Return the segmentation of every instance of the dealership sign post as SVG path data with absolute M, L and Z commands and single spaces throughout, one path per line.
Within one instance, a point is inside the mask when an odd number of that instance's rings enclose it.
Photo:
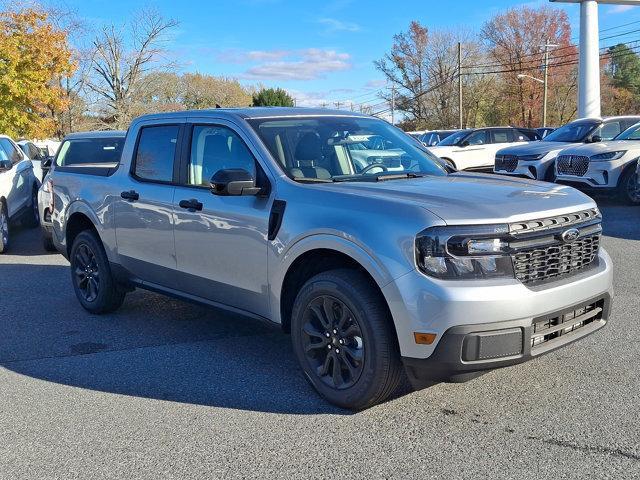
M 551 2 L 566 3 L 580 3 L 579 71 L 578 84 L 578 117 L 599 117 L 601 113 L 600 102 L 600 79 L 599 54 L 598 3 L 603 4 L 634 5 L 640 6 L 640 0 L 550 0 Z

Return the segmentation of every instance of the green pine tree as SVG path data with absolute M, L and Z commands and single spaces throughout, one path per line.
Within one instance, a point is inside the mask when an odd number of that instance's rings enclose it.
M 275 89 L 271 88 L 263 89 L 253 95 L 253 106 L 276 106 L 291 107 L 295 106 L 294 100 L 284 89 L 278 88 Z

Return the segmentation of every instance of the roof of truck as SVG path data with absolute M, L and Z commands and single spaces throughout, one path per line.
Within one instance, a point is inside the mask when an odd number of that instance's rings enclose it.
M 76 132 L 68 134 L 64 138 L 65 140 L 72 139 L 98 138 L 118 138 L 126 136 L 126 131 L 116 130 L 107 130 L 103 131 L 94 131 Z
M 350 111 L 319 108 L 295 107 L 245 107 L 241 108 L 223 108 L 196 110 L 188 110 L 173 112 L 167 112 L 145 115 L 137 118 L 136 121 L 151 119 L 166 118 L 178 118 L 204 116 L 238 117 L 247 119 L 258 118 L 271 118 L 301 116 L 341 116 L 370 117 L 367 115 Z

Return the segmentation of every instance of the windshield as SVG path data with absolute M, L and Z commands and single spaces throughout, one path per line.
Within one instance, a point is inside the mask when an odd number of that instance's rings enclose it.
M 420 144 L 400 130 L 381 120 L 364 117 L 323 116 L 313 117 L 294 117 L 248 119 L 249 123 L 258 134 L 274 158 L 291 178 L 298 181 L 350 181 L 383 179 L 422 175 L 446 175 L 446 171 L 439 159 L 429 152 Z
M 613 139 L 615 140 L 640 140 L 640 122 L 630 127 L 622 132 Z
M 457 145 L 469 132 L 469 130 L 463 130 L 448 136 L 438 143 L 437 145 L 440 146 L 442 145 L 449 146 Z
M 583 142 L 586 138 L 599 124 L 592 122 L 574 122 L 565 125 L 548 134 L 542 141 L 549 142 L 565 142 L 578 143 Z
M 60 148 L 56 158 L 55 164 L 58 166 L 65 166 L 81 164 L 106 163 L 115 163 L 119 162 L 125 137 L 112 137 L 110 138 L 95 138 L 73 139 L 64 141 Z

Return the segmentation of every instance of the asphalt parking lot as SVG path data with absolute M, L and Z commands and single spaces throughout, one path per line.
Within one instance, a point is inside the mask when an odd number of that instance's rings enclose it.
M 252 320 L 206 309 L 141 291 L 130 294 L 120 312 L 103 317 L 91 316 L 81 309 L 72 291 L 67 263 L 61 256 L 43 252 L 38 230 L 15 230 L 11 252 L 0 257 L 0 479 L 37 478 L 148 478 L 152 479 L 217 478 L 640 478 L 640 273 L 640 209 L 603 202 L 605 246 L 614 260 L 616 297 L 610 323 L 604 330 L 568 347 L 529 363 L 493 372 L 465 384 L 442 384 L 403 396 L 358 414 L 339 410 L 322 401 L 305 382 L 293 358 L 288 337 Z

